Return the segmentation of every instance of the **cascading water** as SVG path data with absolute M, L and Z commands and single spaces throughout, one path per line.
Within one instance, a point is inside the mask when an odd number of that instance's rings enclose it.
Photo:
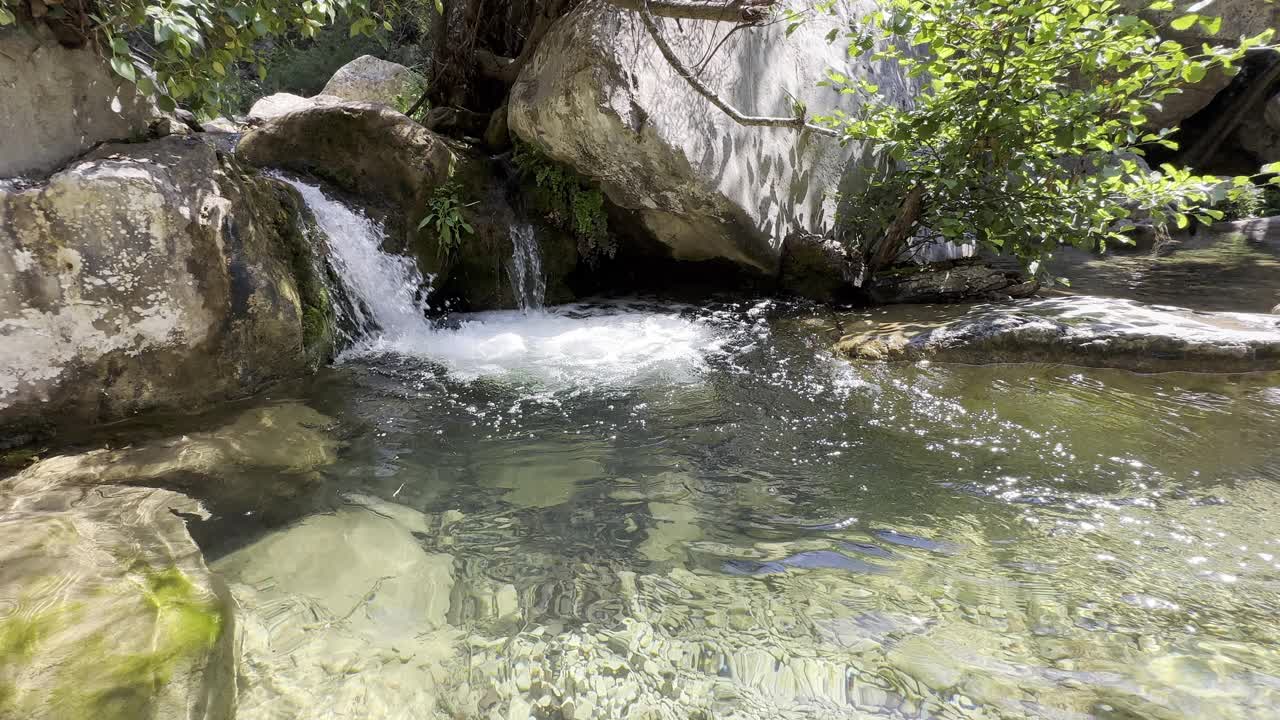
M 427 317 L 426 283 L 410 258 L 382 251 L 383 229 L 363 214 L 327 196 L 317 186 L 288 177 L 279 176 L 299 191 L 327 237 L 332 264 L 354 305 L 352 323 L 360 334 L 341 359 L 352 360 L 386 355 L 425 358 L 446 368 L 456 378 L 503 377 L 559 388 L 584 384 L 630 385 L 658 377 L 677 382 L 692 382 L 701 375 L 708 355 L 721 352 L 727 340 L 721 328 L 703 319 L 690 319 L 666 307 L 662 311 L 637 303 L 562 306 L 551 311 L 530 313 L 542 309 L 546 283 L 537 242 L 530 224 L 515 224 L 510 230 L 514 248 L 510 266 L 513 289 L 523 312 L 499 311 L 460 315 L 452 327 L 434 327 Z
M 541 254 L 534 230 L 531 224 L 523 222 L 512 226 L 509 233 L 513 244 L 513 252 L 510 265 L 510 275 L 513 291 L 521 310 L 525 312 L 542 309 L 545 297 L 546 279 L 542 269 Z
M 319 187 L 283 175 L 278 177 L 299 191 L 327 239 L 333 264 L 353 302 L 353 324 L 358 331 L 367 336 L 378 333 L 382 338 L 393 341 L 427 334 L 432 330 L 426 316 L 429 286 L 411 258 L 384 252 L 381 246 L 384 235 L 381 226 L 362 213 L 326 196 Z

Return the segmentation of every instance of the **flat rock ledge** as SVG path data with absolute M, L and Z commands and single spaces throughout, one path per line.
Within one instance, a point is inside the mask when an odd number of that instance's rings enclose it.
M 971 364 L 1014 363 L 1047 363 L 1124 369 L 1139 372 L 1217 372 L 1226 373 L 1280 370 L 1280 317 L 1264 314 L 1210 313 L 1110 298 L 1072 296 L 1009 304 L 977 306 L 962 317 L 930 327 L 880 327 L 842 338 L 835 346 L 836 355 L 851 359 L 883 361 L 930 361 Z

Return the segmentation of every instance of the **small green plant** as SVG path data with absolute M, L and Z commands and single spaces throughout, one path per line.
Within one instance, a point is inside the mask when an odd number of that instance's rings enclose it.
M 476 203 L 463 204 L 460 198 L 461 188 L 456 182 L 448 182 L 436 188 L 428 205 L 428 214 L 418 223 L 417 230 L 432 229 L 438 239 L 437 256 L 446 257 L 455 251 L 461 244 L 464 235 L 474 234 L 472 226 L 463 218 L 462 209 Z
M 601 256 L 613 257 L 616 252 L 616 243 L 609 233 L 603 193 L 571 169 L 548 158 L 530 146 L 517 143 L 513 159 L 516 165 L 535 187 L 534 198 L 539 209 L 551 223 L 575 237 L 581 255 L 589 260 L 594 260 Z
M 399 92 L 394 99 L 394 105 L 401 113 L 408 114 L 414 105 L 427 89 L 425 79 L 422 75 L 415 72 L 407 76 Z M 427 103 L 423 103 L 411 117 L 417 119 L 425 115 L 430 108 Z
M 1223 219 L 1229 221 L 1255 218 L 1265 216 L 1267 208 L 1267 197 L 1263 188 L 1250 182 L 1233 188 L 1224 200 L 1217 205 L 1216 209 L 1223 213 Z

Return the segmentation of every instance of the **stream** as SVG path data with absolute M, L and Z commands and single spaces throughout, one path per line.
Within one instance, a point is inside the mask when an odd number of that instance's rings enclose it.
M 243 611 L 239 719 L 326 718 L 860 718 L 1247 719 L 1277 717 L 1280 689 L 1280 375 L 1148 375 L 1057 366 L 871 365 L 837 361 L 826 350 L 843 329 L 871 317 L 766 299 L 687 306 L 642 297 L 462 316 L 438 327 L 423 318 L 417 271 L 380 252 L 377 226 L 295 180 L 326 231 L 366 333 L 317 377 L 187 423 L 240 449 L 217 483 L 188 489 L 212 514 L 188 523 L 211 568 L 225 578 Z M 521 283 L 537 262 L 521 244 Z

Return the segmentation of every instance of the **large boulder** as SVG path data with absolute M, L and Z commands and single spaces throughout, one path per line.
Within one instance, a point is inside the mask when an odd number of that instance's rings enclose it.
M 0 178 L 31 175 L 43 176 L 104 141 L 145 138 L 153 125 L 163 120 L 158 110 L 133 85 L 115 76 L 94 47 L 74 48 L 61 46 L 47 26 L 19 24 L 0 29 L 0 138 Z
M 972 364 L 1024 362 L 1042 362 L 1097 367 L 1111 367 L 1143 372 L 1195 371 L 1200 372 L 1244 372 L 1280 369 L 1280 318 L 1261 314 L 1201 312 L 1109 298 L 1074 296 L 1000 306 L 979 306 L 959 319 L 928 328 L 917 326 L 905 334 L 898 323 L 842 338 L 836 346 L 836 353 L 847 358 L 870 360 L 927 360 Z
M 332 350 L 334 327 L 325 267 L 314 243 L 321 242 L 291 189 L 278 182 L 248 174 L 209 145 L 190 138 L 171 137 L 148 143 L 104 146 L 40 184 L 0 186 L 0 427 L 29 424 L 58 425 L 117 419 L 146 409 L 183 409 L 256 391 L 274 380 L 304 373 L 326 359 Z
M 421 92 L 424 82 L 422 77 L 405 66 L 368 55 L 362 55 L 337 70 L 322 90 L 321 95 L 336 97 L 346 101 L 369 102 L 395 107 L 401 101 L 413 102 L 418 98 L 406 96 Z
M 1268 127 L 1275 132 L 1280 133 L 1280 91 L 1266 102 L 1264 109 L 1264 119 Z
M 235 713 L 236 693 L 233 600 L 221 581 L 209 572 L 180 515 L 208 516 L 196 502 L 173 492 L 140 487 L 63 485 L 49 480 L 54 476 L 37 465 L 0 486 L 0 585 L 5 589 L 0 614 L 0 717 L 27 720 L 231 720 Z
M 237 147 L 237 156 L 253 165 L 274 167 L 314 174 L 344 190 L 365 198 L 387 202 L 405 211 L 423 206 L 433 190 L 449 178 L 455 155 L 443 139 L 401 113 L 379 104 L 338 102 L 307 105 L 280 115 L 242 137 Z
M 663 58 L 635 13 L 598 0 L 591 0 L 563 18 L 548 32 L 512 88 L 508 113 L 510 128 L 517 137 L 598 182 L 613 204 L 634 212 L 648 232 L 668 246 L 676 259 L 699 260 L 724 258 L 769 274 L 777 272 L 783 240 L 793 233 L 823 236 L 834 228 L 835 196 L 858 178 L 845 170 L 862 150 L 856 143 L 842 148 L 835 138 L 790 129 L 740 126 L 692 89 Z M 839 5 L 835 14 L 812 17 L 788 37 L 785 22 L 731 34 L 699 75 L 719 95 L 748 115 L 794 116 L 791 93 L 815 115 L 849 103 L 831 90 L 815 86 L 828 68 L 877 83 L 882 96 L 904 103 L 912 96 L 909 84 L 891 64 L 849 59 L 844 42 L 828 43 L 827 32 L 846 25 L 875 4 L 861 1 Z M 732 27 L 716 22 L 658 19 L 662 32 L 679 55 L 692 65 Z
M 978 300 L 994 300 L 1028 297 L 1037 291 L 1039 284 L 1032 278 L 1028 278 L 1019 262 L 1015 259 L 998 257 L 977 257 L 902 267 L 878 274 L 865 283 L 863 290 L 870 300 L 878 304 L 932 303 L 972 302 Z
M 288 114 L 311 108 L 338 105 L 344 102 L 342 98 L 321 94 L 309 98 L 289 93 L 278 93 L 258 99 L 251 107 L 247 116 L 247 122 L 251 125 L 261 125 Z

